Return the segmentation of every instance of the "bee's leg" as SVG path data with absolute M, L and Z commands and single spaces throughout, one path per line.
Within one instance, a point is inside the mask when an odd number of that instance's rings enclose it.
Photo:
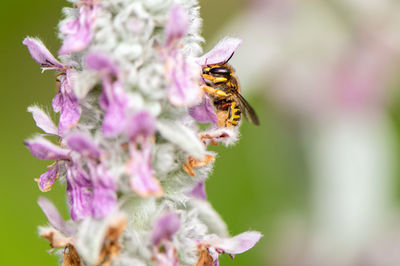
M 229 116 L 227 122 L 228 126 L 229 124 L 235 126 L 238 124 L 238 123 L 241 117 L 241 111 L 239 107 L 236 103 L 237 102 L 233 101 L 232 102 L 230 106 Z
M 205 85 L 201 87 L 203 88 L 202 89 L 207 93 L 216 97 L 220 97 L 219 98 L 223 97 L 224 98 L 229 96 L 223 91 L 218 89 L 216 89 L 210 86 Z
M 184 170 L 191 176 L 195 176 L 194 168 L 196 168 L 204 166 L 211 162 L 215 161 L 215 157 L 209 154 L 207 154 L 204 159 L 200 161 L 191 156 L 189 156 L 183 166 Z
M 215 138 L 208 134 L 200 134 L 200 137 L 199 137 L 202 142 L 207 146 L 208 142 L 209 142 L 214 145 L 217 146 L 220 144 L 215 140 L 213 139 Z
M 203 79 L 207 81 L 210 81 L 215 84 L 220 83 L 225 83 L 229 80 L 225 77 L 215 77 L 211 75 L 206 74 L 202 74 Z

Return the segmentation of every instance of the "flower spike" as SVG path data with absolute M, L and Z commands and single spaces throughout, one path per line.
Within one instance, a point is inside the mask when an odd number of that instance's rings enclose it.
M 232 112 L 231 120 L 238 118 L 239 107 L 229 102 L 219 103 L 204 87 L 205 83 L 202 68 L 207 63 L 223 63 L 234 53 L 241 41 L 235 38 L 226 38 L 204 56 L 197 57 L 201 52 L 200 20 L 197 1 L 89 0 L 72 0 L 73 6 L 63 9 L 64 18 L 59 24 L 59 36 L 62 42 L 58 58 L 54 57 L 39 39 L 28 37 L 23 41 L 34 60 L 45 70 L 49 69 L 57 72 L 55 86 L 57 92 L 51 103 L 55 113 L 59 113 L 57 122 L 52 120 L 53 115 L 34 105 L 28 108 L 42 134 L 24 141 L 27 148 L 37 158 L 50 161 L 48 168 L 35 180 L 41 192 L 48 192 L 58 181 L 57 192 L 65 194 L 70 217 L 65 221 L 52 203 L 42 196 L 38 202 L 49 222 L 48 226 L 39 228 L 39 232 L 61 256 L 61 265 L 136 265 L 141 266 L 218 265 L 220 254 L 227 253 L 233 256 L 252 248 L 262 235 L 256 232 L 248 232 L 229 238 L 227 226 L 207 201 L 205 186 L 217 154 L 207 150 L 209 144 L 233 144 L 238 138 L 238 127 L 222 127 L 220 121 L 222 116 Z M 229 97 L 228 92 L 215 88 L 221 97 Z M 204 131 L 200 130 L 203 122 L 210 126 Z M 217 103 L 224 106 L 223 112 L 218 112 Z

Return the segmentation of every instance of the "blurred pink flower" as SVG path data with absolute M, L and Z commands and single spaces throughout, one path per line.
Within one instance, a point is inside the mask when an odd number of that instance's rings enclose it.
M 91 29 L 95 18 L 96 6 L 96 0 L 82 0 L 80 4 L 78 17 L 74 20 L 68 21 L 61 25 L 60 31 L 65 37 L 65 38 L 59 52 L 60 55 L 64 55 L 73 52 L 77 52 L 81 51 L 87 47 L 90 43 L 92 36 Z
M 58 135 L 64 134 L 79 121 L 81 113 L 81 109 L 79 105 L 79 102 L 72 89 L 72 85 L 70 79 L 71 74 L 73 73 L 73 69 L 69 66 L 65 66 L 58 62 L 39 39 L 37 39 L 28 37 L 24 39 L 23 44 L 27 46 L 28 49 L 35 61 L 41 65 L 43 70 L 51 69 L 60 72 L 56 79 L 59 83 L 58 94 L 53 98 L 52 105 L 55 112 L 60 112 L 60 115 L 58 129 Z M 47 132 L 51 134 L 55 132 Z

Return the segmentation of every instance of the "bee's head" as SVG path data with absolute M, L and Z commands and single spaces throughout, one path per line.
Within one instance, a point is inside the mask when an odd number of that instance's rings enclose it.
M 206 83 L 219 83 L 228 81 L 231 77 L 231 70 L 228 68 L 224 66 L 220 65 L 210 65 L 203 67 L 203 78 L 205 79 Z

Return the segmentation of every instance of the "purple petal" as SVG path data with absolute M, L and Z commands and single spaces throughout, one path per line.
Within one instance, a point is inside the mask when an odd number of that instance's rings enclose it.
M 97 159 L 99 159 L 101 155 L 101 151 L 98 147 L 94 142 L 91 137 L 85 134 L 81 133 L 72 133 L 66 136 L 66 142 L 69 148 L 81 154 L 82 156 Z
M 45 132 L 49 134 L 56 135 L 58 134 L 58 129 L 50 118 L 43 110 L 36 106 L 30 106 L 32 107 L 28 107 L 28 111 L 31 112 L 35 121 L 37 126 L 43 130 Z
M 210 102 L 209 96 L 205 95 L 202 102 L 200 104 L 190 108 L 189 110 L 189 114 L 200 123 L 212 123 L 216 125 L 218 124 L 218 119 L 215 112 L 213 107 Z
M 52 101 L 52 106 L 54 111 L 56 112 L 60 112 L 63 104 L 63 96 L 60 90 L 55 96 Z
M 186 33 L 189 26 L 189 20 L 188 16 L 183 8 L 179 6 L 174 6 L 171 8 L 169 20 L 166 26 L 166 42 L 164 46 L 165 47 L 167 62 L 167 76 L 171 84 L 168 92 L 168 96 L 171 103 L 177 106 L 189 106 L 199 103 L 202 92 L 199 87 L 199 78 L 201 75 L 201 69 L 195 64 L 189 64 L 179 50 L 178 43 Z
M 75 184 L 80 187 L 91 188 L 93 188 L 93 186 L 91 178 L 86 171 L 79 165 L 80 161 L 74 161 L 76 162 L 72 162 L 67 165 L 67 175 L 68 173 L 67 179 L 69 179 L 69 182 Z
M 114 75 L 118 75 L 118 69 L 116 65 L 109 58 L 109 57 L 101 53 L 97 53 L 93 52 L 87 55 L 85 60 L 86 64 L 87 67 L 91 70 L 96 71 L 103 75 L 110 75 L 110 74 Z
M 207 65 L 223 63 L 227 61 L 230 58 L 241 43 L 242 41 L 239 39 L 231 37 L 226 37 L 219 42 L 218 42 L 216 46 L 210 50 L 210 51 L 199 58 L 195 59 L 197 63 L 202 66 Z
M 60 88 L 59 92 L 55 97 L 52 102 L 53 108 L 56 112 L 59 111 L 61 112 L 59 120 L 59 134 L 62 135 L 78 123 L 81 113 L 81 108 L 78 100 L 76 96 L 74 95 L 71 82 L 70 80 L 71 70 L 67 70 L 64 75 L 59 76 L 60 84 Z
M 106 111 L 102 127 L 102 133 L 109 137 L 115 136 L 122 132 L 125 129 L 127 121 L 126 111 L 128 104 L 128 97 L 122 85 L 118 80 L 111 84 L 107 83 L 107 77 L 103 83 L 103 93 L 100 97 L 100 99 L 105 100 L 106 104 L 102 104 Z
M 216 252 L 214 248 L 209 248 L 209 253 L 213 260 L 213 266 L 217 266 L 221 265 L 219 263 L 219 255 L 220 255 L 217 251 Z
M 59 134 L 61 135 L 68 131 L 71 128 L 77 124 L 80 118 L 81 114 L 81 109 L 79 104 L 75 99 L 71 99 L 70 95 L 65 95 L 63 98 L 63 104 L 61 110 L 59 121 Z
M 115 64 L 105 55 L 97 53 L 90 53 L 86 58 L 86 64 L 89 69 L 99 72 L 102 76 L 103 82 L 103 91 L 99 98 L 100 107 L 105 110 L 105 114 L 102 127 L 102 131 L 106 136 L 111 137 L 119 134 L 125 129 L 126 121 L 127 96 L 121 82 L 118 79 L 118 70 Z
M 33 38 L 28 37 L 24 39 L 23 44 L 26 45 L 31 55 L 38 64 L 47 69 L 62 70 L 64 67 L 50 52 L 45 46 L 40 39 Z
M 54 184 L 58 178 L 59 172 L 59 168 L 57 164 L 54 164 L 49 167 L 48 171 L 47 171 L 41 175 L 39 179 L 36 179 L 34 180 L 38 182 L 39 187 L 41 191 L 45 192 L 49 191 Z
M 93 13 L 92 8 L 84 5 L 80 9 L 78 18 L 76 20 L 68 22 L 61 27 L 61 32 L 66 35 L 66 36 L 60 49 L 59 52 L 60 55 L 64 55 L 73 52 L 78 52 L 84 49 L 90 44 L 92 36 L 91 30 L 91 26 L 93 22 Z
M 75 221 L 86 218 L 91 216 L 92 212 L 91 213 L 92 208 L 91 206 L 92 198 L 92 194 L 88 188 L 81 185 L 75 181 L 83 178 L 80 176 L 76 176 L 77 171 L 70 171 L 74 169 L 68 168 L 66 177 L 67 183 L 67 190 L 66 192 L 68 197 L 68 201 L 70 208 L 70 212 L 71 218 Z
M 105 136 L 110 137 L 116 136 L 124 130 L 126 126 L 126 120 L 125 107 L 120 105 L 117 103 L 113 103 L 108 106 L 108 108 L 105 114 L 102 127 L 102 132 Z
M 70 212 L 71 218 L 75 221 L 79 220 L 84 219 L 91 216 L 91 207 L 92 195 L 90 191 L 86 188 L 76 187 L 69 187 L 67 190 L 68 202 L 70 206 Z
M 189 25 L 189 19 L 187 14 L 183 8 L 177 5 L 176 5 L 172 7 L 169 15 L 169 19 L 165 29 L 166 37 L 166 42 L 165 46 L 170 47 L 172 48 L 177 46 L 179 41 L 182 39 L 187 32 Z
M 243 233 L 231 238 L 219 239 L 210 240 L 202 242 L 216 249 L 219 253 L 238 254 L 242 253 L 248 250 L 254 246 L 259 240 L 262 236 L 262 234 L 255 232 L 245 232 Z
M 154 260 L 157 264 L 159 266 L 178 266 L 180 265 L 175 246 L 172 242 L 170 242 L 164 243 L 166 242 L 162 243 L 162 248 L 156 248 L 156 250 L 153 254 Z
M 193 105 L 199 103 L 201 98 L 202 92 L 199 85 L 198 79 L 201 75 L 201 71 L 200 67 L 195 64 L 189 64 L 181 54 L 175 52 L 175 54 L 168 59 L 171 61 L 167 63 L 170 67 L 168 73 L 168 77 L 171 83 L 168 92 L 168 96 L 171 103 L 177 106 L 188 106 Z
M 103 88 L 103 92 L 100 94 L 99 99 L 98 98 L 100 108 L 104 109 L 102 110 L 107 110 L 110 103 L 109 103 L 106 92 L 105 92 Z
M 106 169 L 102 164 L 89 163 L 88 165 L 91 177 L 93 188 L 92 215 L 95 218 L 102 218 L 113 212 L 117 207 L 117 196 L 115 191 L 116 187 L 114 180 L 109 174 Z
M 57 146 L 49 141 L 45 139 L 40 137 L 36 137 L 36 138 L 29 140 L 25 141 L 25 145 L 29 148 L 30 152 L 36 157 L 42 160 L 59 160 L 68 159 L 68 156 L 69 150 L 64 149 Z
M 179 230 L 181 224 L 179 216 L 174 213 L 168 213 L 159 218 L 154 227 L 153 230 L 151 240 L 152 238 L 152 243 L 157 246 L 163 239 L 170 240 L 172 240 L 173 235 Z
M 117 199 L 116 192 L 110 189 L 108 189 L 100 187 L 95 187 L 93 190 L 92 214 L 93 218 L 99 219 L 103 218 L 111 213 L 116 210 L 117 206 Z
M 127 171 L 130 176 L 130 184 L 132 189 L 138 194 L 143 197 L 146 197 L 151 195 L 160 196 L 164 193 L 163 192 L 158 180 L 153 177 L 153 171 L 151 167 L 151 146 L 144 144 L 139 151 L 136 147 L 130 147 L 131 159 L 127 166 Z
M 128 137 L 132 140 L 133 140 L 139 137 L 148 138 L 154 135 L 155 129 L 155 118 L 147 112 L 143 111 L 135 114 L 129 121 L 126 126 L 126 133 Z
M 109 173 L 104 165 L 100 163 L 96 163 L 90 162 L 89 161 L 88 166 L 92 182 L 94 187 L 101 187 L 106 188 L 111 190 L 115 190 L 116 186 L 115 182 L 113 178 Z
M 205 183 L 203 180 L 196 185 L 190 193 L 193 197 L 204 200 L 206 200 L 207 196 L 206 195 L 205 187 Z
M 62 217 L 56 208 L 47 198 L 43 197 L 39 197 L 38 202 L 38 204 L 53 227 L 67 236 L 72 236 L 75 232 L 75 230 L 67 225 Z
M 79 18 L 72 20 L 66 22 L 61 25 L 60 30 L 62 34 L 68 35 L 76 33 L 79 29 Z

